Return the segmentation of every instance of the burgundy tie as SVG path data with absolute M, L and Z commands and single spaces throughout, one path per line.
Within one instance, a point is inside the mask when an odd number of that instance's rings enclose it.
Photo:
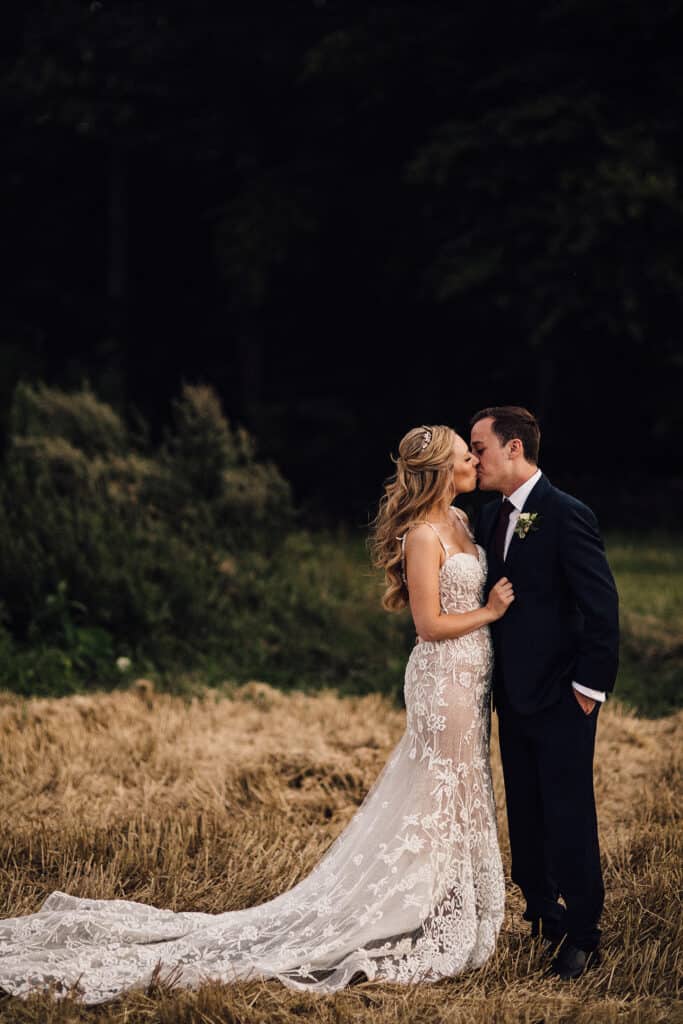
M 512 503 L 504 497 L 500 510 L 494 537 L 493 548 L 500 561 L 504 562 L 504 557 L 505 539 L 510 515 L 514 507 Z

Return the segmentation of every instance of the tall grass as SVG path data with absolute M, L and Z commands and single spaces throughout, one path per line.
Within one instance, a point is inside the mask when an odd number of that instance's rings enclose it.
M 330 692 L 288 695 L 259 683 L 236 689 L 212 690 L 185 700 L 141 686 L 126 693 L 25 700 L 6 693 L 0 696 L 0 917 L 33 912 L 55 888 L 85 897 L 134 899 L 177 910 L 217 912 L 253 905 L 286 890 L 308 872 L 351 817 L 405 727 L 404 713 L 380 695 L 340 698 Z M 274 983 L 208 984 L 195 993 L 156 987 L 86 1011 L 69 1000 L 56 1005 L 39 993 L 27 1000 L 0 999 L 1 1024 L 49 1024 L 96 1020 L 105 1024 L 193 1023 L 290 1024 L 302 1018 L 326 1024 L 339 1022 L 493 1024 L 564 1024 L 680 1022 L 683 934 L 680 781 L 683 715 L 644 721 L 614 703 L 600 712 L 596 758 L 596 785 L 606 890 L 602 965 L 570 985 L 546 977 L 547 960 L 540 945 L 530 943 L 518 892 L 509 888 L 506 917 L 495 957 L 481 970 L 432 985 L 400 986 L 370 982 L 332 996 L 301 995 Z M 510 872 L 500 760 L 493 728 L 493 771 L 504 864 Z
M 617 695 L 643 713 L 652 714 L 665 714 L 683 703 L 683 537 L 667 534 L 643 534 L 639 536 L 627 536 L 616 534 L 607 538 L 607 551 L 616 578 L 621 604 L 622 643 Z

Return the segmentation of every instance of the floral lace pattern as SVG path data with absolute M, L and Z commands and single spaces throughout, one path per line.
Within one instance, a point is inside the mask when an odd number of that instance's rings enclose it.
M 309 875 L 286 893 L 259 906 L 218 914 L 174 912 L 131 901 L 84 899 L 54 891 L 35 914 L 0 921 L 0 988 L 20 997 L 49 986 L 57 999 L 71 988 L 87 1004 L 101 1003 L 134 988 L 146 988 L 153 977 L 191 989 L 209 980 L 230 981 L 255 977 L 276 978 L 290 988 L 331 992 L 346 986 L 360 972 L 370 979 L 400 982 L 434 981 L 483 964 L 492 953 L 503 918 L 504 885 L 489 764 L 489 695 L 493 653 L 487 626 L 458 639 L 417 643 L 410 655 L 405 674 L 407 729 L 354 817 Z M 481 606 L 486 575 L 485 552 L 459 553 L 447 557 L 439 573 L 442 611 L 464 612 Z

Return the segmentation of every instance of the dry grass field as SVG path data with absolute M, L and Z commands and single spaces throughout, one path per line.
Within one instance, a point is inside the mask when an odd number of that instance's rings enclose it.
M 309 870 L 351 816 L 404 728 L 404 714 L 380 696 L 340 698 L 331 692 L 286 695 L 255 682 L 227 694 L 211 691 L 190 700 L 155 693 L 143 684 L 127 693 L 26 700 L 4 693 L 0 700 L 0 917 L 35 911 L 53 889 L 97 898 L 129 898 L 179 910 L 225 911 L 263 901 L 290 887 Z M 483 970 L 432 985 L 410 987 L 365 983 L 333 996 L 301 995 L 272 982 L 206 986 L 195 992 L 159 989 L 88 1009 L 70 1000 L 54 1002 L 39 994 L 26 1001 L 0 998 L 0 1022 L 58 1022 L 290 1024 L 303 1018 L 319 1024 L 371 1021 L 380 1024 L 512 1024 L 682 1021 L 681 968 L 683 961 L 683 915 L 681 907 L 680 766 L 683 713 L 656 720 L 639 719 L 612 701 L 600 714 L 596 775 L 606 887 L 602 965 L 570 985 L 546 977 L 543 952 L 528 940 L 517 893 L 509 891 L 507 917 L 495 957 Z M 494 770 L 504 856 L 509 864 L 498 753 L 494 743 Z

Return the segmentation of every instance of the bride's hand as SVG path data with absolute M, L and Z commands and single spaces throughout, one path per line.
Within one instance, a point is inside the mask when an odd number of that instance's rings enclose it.
M 490 591 L 486 607 L 491 613 L 496 620 L 503 616 L 515 598 L 512 584 L 507 577 L 502 577 L 494 586 Z

